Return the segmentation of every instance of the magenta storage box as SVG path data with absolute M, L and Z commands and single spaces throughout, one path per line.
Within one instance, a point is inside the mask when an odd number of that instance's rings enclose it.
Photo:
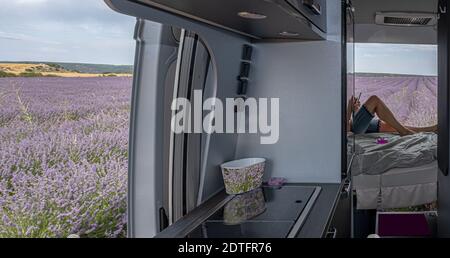
M 436 216 L 436 212 L 378 212 L 376 220 L 376 233 L 381 237 L 433 237 L 433 220 Z

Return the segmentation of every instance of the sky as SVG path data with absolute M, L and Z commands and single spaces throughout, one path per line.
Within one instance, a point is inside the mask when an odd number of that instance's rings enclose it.
M 356 72 L 384 73 L 405 74 L 429 75 L 436 76 L 437 74 L 437 46 L 433 45 L 414 45 L 392 44 L 357 43 L 355 49 L 355 68 Z
M 135 18 L 114 12 L 101 0 L 0 0 L 0 61 L 44 61 L 67 62 L 99 63 L 106 64 L 133 64 L 135 43 L 133 38 Z
M 127 16 L 114 12 L 101 0 L 0 0 L 0 61 L 42 61 L 117 64 L 133 64 L 135 42 L 133 37 L 135 18 Z M 437 52 L 435 46 L 427 45 L 370 44 L 369 44 L 356 44 L 356 72 L 362 72 L 437 75 Z

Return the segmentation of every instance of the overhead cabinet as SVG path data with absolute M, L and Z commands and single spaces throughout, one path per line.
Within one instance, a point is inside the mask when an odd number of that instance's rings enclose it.
M 326 10 L 326 0 L 286 0 L 294 9 L 298 11 L 308 19 L 316 26 L 325 33 L 327 31 Z
M 326 0 L 219 0 L 136 0 L 139 2 L 148 5 L 179 15 L 231 31 L 254 38 L 255 40 L 266 39 L 314 40 L 320 40 L 325 38 L 327 29 L 326 14 Z

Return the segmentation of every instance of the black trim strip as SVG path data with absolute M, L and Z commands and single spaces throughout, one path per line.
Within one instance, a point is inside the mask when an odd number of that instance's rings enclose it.
M 449 54 L 450 42 L 449 28 L 448 7 L 448 0 L 439 0 L 439 6 L 438 35 L 438 161 L 439 169 L 446 177 L 449 172 L 449 146 L 450 142 L 449 137 L 449 114 L 450 109 L 449 102 L 450 98 L 449 93 L 449 88 L 450 58 Z
M 342 116 L 341 127 L 341 172 L 342 178 L 346 178 L 347 164 L 347 116 L 346 118 L 347 110 L 347 49 L 347 5 L 346 0 L 342 0 L 341 37 L 341 84 L 341 112 Z
M 182 182 L 183 190 L 183 215 L 187 215 L 187 192 L 186 194 L 187 188 L 187 180 L 186 176 L 187 172 L 188 154 L 188 134 L 184 133 L 183 138 L 184 143 L 183 146 L 183 183 Z M 195 66 L 197 49 L 198 39 L 198 35 L 194 33 L 194 40 L 190 59 L 189 70 L 189 75 L 187 93 L 187 98 L 190 102 L 192 100 L 193 76 Z M 191 37 L 190 33 L 185 37 Z

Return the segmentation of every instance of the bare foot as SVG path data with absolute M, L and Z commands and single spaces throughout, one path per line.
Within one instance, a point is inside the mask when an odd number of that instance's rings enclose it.
M 400 136 L 405 136 L 409 135 L 416 134 L 416 132 L 410 129 L 407 128 L 406 127 L 404 132 L 399 132 Z

